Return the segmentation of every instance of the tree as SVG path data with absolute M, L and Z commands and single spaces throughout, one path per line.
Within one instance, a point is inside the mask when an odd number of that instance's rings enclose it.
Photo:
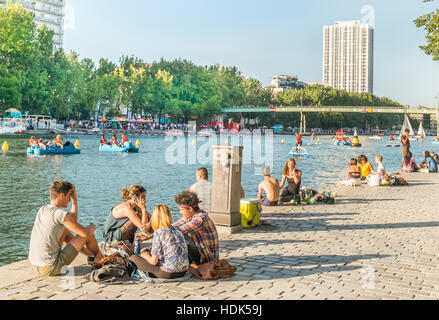
M 433 56 L 433 61 L 439 61 L 439 9 L 435 9 L 437 10 L 417 18 L 414 22 L 418 28 L 424 28 L 427 32 L 426 38 L 427 40 L 427 44 L 419 47 L 428 55 Z M 423 2 L 431 2 L 435 0 L 423 0 Z

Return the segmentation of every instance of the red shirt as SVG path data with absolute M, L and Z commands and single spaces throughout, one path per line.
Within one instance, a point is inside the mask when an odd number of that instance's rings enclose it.
M 105 138 L 101 138 L 101 144 L 103 144 L 107 143 L 107 140 Z
M 302 137 L 303 136 L 299 135 L 298 134 L 296 142 L 298 143 L 302 142 Z
M 123 137 L 122 140 L 122 144 L 129 141 L 127 137 Z

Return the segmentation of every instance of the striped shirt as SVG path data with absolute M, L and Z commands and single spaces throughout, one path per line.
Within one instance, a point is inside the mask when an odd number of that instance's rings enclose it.
M 184 217 L 172 225 L 178 227 L 184 233 L 189 235 L 194 241 L 200 253 L 200 262 L 203 264 L 211 261 L 218 262 L 219 260 L 219 242 L 217 230 L 213 222 L 205 211 L 201 210 L 188 220 L 187 221 Z

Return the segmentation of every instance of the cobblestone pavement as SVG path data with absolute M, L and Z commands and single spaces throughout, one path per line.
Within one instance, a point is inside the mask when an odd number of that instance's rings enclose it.
M 106 285 L 93 283 L 87 279 L 90 269 L 86 266 L 76 266 L 74 277 L 63 276 L 47 279 L 39 279 L 33 275 L 27 260 L 0 268 L 0 300 L 46 299 L 53 300 L 145 299 L 150 300 L 175 299 L 256 300 L 277 299 L 439 299 L 438 235 L 439 231 L 438 209 L 439 205 L 437 175 L 414 174 L 406 176 L 411 185 L 407 187 L 353 188 L 338 189 L 341 196 L 337 205 L 322 205 L 264 208 L 263 219 L 271 224 L 230 236 L 221 237 L 221 258 L 227 259 L 238 268 L 236 275 L 230 279 L 218 281 L 204 281 L 192 280 L 162 284 L 144 284 Z M 80 265 L 82 261 L 78 260 L 75 264 Z

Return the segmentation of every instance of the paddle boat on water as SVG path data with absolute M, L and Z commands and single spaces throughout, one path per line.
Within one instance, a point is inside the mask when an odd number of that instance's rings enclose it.
M 399 141 L 389 141 L 386 145 L 386 147 L 401 147 L 401 145 Z
M 298 148 L 294 147 L 290 152 L 288 155 L 288 158 L 306 158 L 306 159 L 310 158 L 310 155 L 305 148 L 302 147 Z
M 129 153 L 137 153 L 139 152 L 139 148 L 135 147 L 131 142 L 126 142 L 121 146 L 115 144 L 111 145 L 109 144 L 101 144 L 99 148 L 100 153 L 101 152 L 110 152 Z
M 79 149 L 72 145 L 68 145 L 70 146 L 65 146 L 64 149 L 59 148 L 61 147 L 55 146 L 48 146 L 44 149 L 39 146 L 33 146 L 28 148 L 27 150 L 27 154 L 32 155 L 40 156 L 43 155 L 63 155 L 76 154 L 80 154 L 80 149 Z
M 432 143 L 435 144 L 439 144 L 439 137 L 437 138 L 433 138 Z
M 351 146 L 352 144 L 348 137 L 345 136 L 345 132 L 337 132 L 334 140 L 334 144 L 338 146 Z

